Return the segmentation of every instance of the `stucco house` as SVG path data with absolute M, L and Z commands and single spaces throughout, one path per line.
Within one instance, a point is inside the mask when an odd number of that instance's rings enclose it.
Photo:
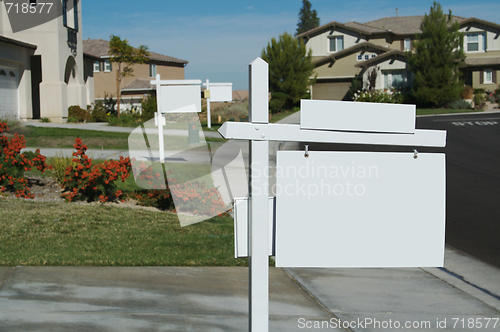
M 93 91 L 92 72 L 88 67 L 93 61 L 93 56 L 84 56 L 82 45 L 82 38 L 81 1 L 73 0 L 63 0 L 52 7 L 54 17 L 46 21 L 42 21 L 31 27 L 21 30 L 12 28 L 6 2 L 0 0 L 0 118 L 13 118 L 23 121 L 30 119 L 48 118 L 53 122 L 63 122 L 67 119 L 69 106 L 76 105 L 83 107 L 93 102 Z M 30 5 L 37 9 L 40 4 L 35 1 L 27 1 Z M 26 18 L 27 23 L 30 18 Z
M 175 80 L 184 78 L 185 67 L 188 63 L 188 61 L 164 55 L 149 51 L 149 59 L 147 63 L 143 64 L 135 64 L 131 66 L 133 70 L 133 76 L 129 77 L 124 77 L 121 83 L 122 98 L 123 102 L 122 107 L 125 109 L 132 105 L 136 106 L 143 99 L 145 95 L 155 92 L 155 87 L 150 84 L 150 81 L 156 77 L 156 74 L 160 74 L 162 79 Z M 98 39 L 88 39 L 83 41 L 84 53 L 96 57 L 92 65 L 94 81 L 94 94 L 96 99 L 102 99 L 106 96 L 116 98 L 116 76 L 117 66 L 109 62 L 109 41 Z
M 350 84 L 356 75 L 363 75 L 363 83 L 368 85 L 368 76 L 374 69 L 377 73 L 376 88 L 381 89 L 399 88 L 403 89 L 412 87 L 412 76 L 405 57 L 405 51 L 412 50 L 416 34 L 421 33 L 420 26 L 424 16 L 411 16 L 407 17 L 390 17 L 364 23 L 353 22 L 341 23 L 334 21 L 303 33 L 297 36 L 303 40 L 308 50 L 312 50 L 313 59 L 317 80 L 311 91 L 312 99 L 339 100 L 346 99 Z M 465 18 L 454 16 L 460 25 L 460 30 L 465 35 L 463 48 L 467 57 L 462 68 L 466 85 L 493 91 L 497 86 L 497 79 L 500 68 L 500 25 L 475 18 Z

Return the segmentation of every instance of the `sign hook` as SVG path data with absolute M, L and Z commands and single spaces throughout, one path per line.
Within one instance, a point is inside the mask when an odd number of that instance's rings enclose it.
M 305 148 L 305 152 L 304 157 L 307 158 L 309 157 L 309 147 L 306 143 Z
M 414 148 L 413 151 L 414 151 L 414 155 L 413 158 L 416 159 L 418 158 L 418 152 L 416 148 Z

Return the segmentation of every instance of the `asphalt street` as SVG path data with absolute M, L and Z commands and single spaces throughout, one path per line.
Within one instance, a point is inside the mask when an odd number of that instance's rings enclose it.
M 446 241 L 448 245 L 495 266 L 500 267 L 500 174 L 499 170 L 500 162 L 500 113 L 491 113 L 418 117 L 416 123 L 416 129 L 434 129 L 447 130 L 447 146 L 443 148 L 419 148 L 418 152 L 445 152 L 447 163 L 447 195 L 446 218 Z M 410 152 L 414 149 L 409 147 L 369 146 L 338 144 L 309 144 L 309 150 L 329 151 L 387 151 Z M 415 208 L 426 208 L 423 206 L 415 206 Z

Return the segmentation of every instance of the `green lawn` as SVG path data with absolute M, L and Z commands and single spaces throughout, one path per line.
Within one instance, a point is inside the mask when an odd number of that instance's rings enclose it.
M 429 115 L 450 114 L 459 113 L 476 112 L 483 112 L 483 110 L 463 109 L 417 109 L 416 112 L 417 115 Z
M 75 138 L 78 137 L 82 139 L 83 143 L 90 149 L 115 149 L 128 150 L 128 143 L 129 133 L 97 131 L 80 129 L 51 128 L 27 126 L 27 127 L 18 126 L 9 131 L 11 134 L 16 132 L 25 137 L 27 147 L 65 148 L 72 148 L 75 143 Z M 170 136 L 165 140 L 165 149 L 169 148 L 180 149 L 181 147 L 190 148 L 187 137 L 175 136 Z M 225 140 L 221 138 L 211 138 L 207 137 L 205 141 L 214 142 L 224 142 Z
M 37 202 L 19 199 L 0 199 L 0 266 L 51 265 L 96 266 L 247 266 L 248 259 L 234 259 L 233 219 L 229 217 L 218 217 L 193 225 L 181 228 L 175 214 L 167 212 L 153 212 L 140 209 L 115 207 L 97 204 L 91 205 L 72 203 L 57 203 Z

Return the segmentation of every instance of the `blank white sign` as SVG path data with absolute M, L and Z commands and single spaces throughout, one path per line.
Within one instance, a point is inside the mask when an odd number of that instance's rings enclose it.
M 301 100 L 300 124 L 302 129 L 309 129 L 372 132 L 401 133 L 406 133 L 413 134 L 415 131 L 415 121 L 416 109 L 415 105 L 392 104 L 376 103 L 335 101 L 313 100 Z
M 276 218 L 276 266 L 281 267 L 442 267 L 444 258 L 445 220 L 445 155 L 420 153 L 416 160 L 413 153 L 335 152 L 310 152 L 307 159 L 302 151 L 278 151 L 277 156 Z
M 234 229 L 235 251 L 235 258 L 248 257 L 248 239 L 249 217 L 249 205 L 250 199 L 247 197 L 243 198 L 234 198 Z M 275 218 L 275 197 L 269 197 L 269 255 L 274 256 L 274 242 L 275 236 L 274 232 Z
M 210 84 L 210 101 L 217 102 L 227 102 L 232 101 L 232 83 L 217 83 L 219 84 L 215 85 Z
M 166 85 L 160 87 L 161 95 L 161 113 L 184 113 L 201 112 L 201 89 L 200 85 Z

